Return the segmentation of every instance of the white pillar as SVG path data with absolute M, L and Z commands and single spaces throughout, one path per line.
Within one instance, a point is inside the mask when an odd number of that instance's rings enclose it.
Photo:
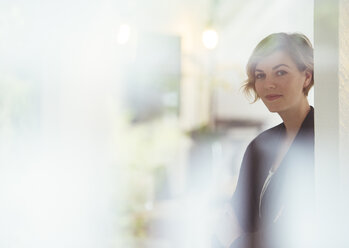
M 321 225 L 321 230 L 319 240 L 321 248 L 330 246 L 342 247 L 349 242 L 345 238 L 344 232 L 347 216 L 344 206 L 348 204 L 348 198 L 349 174 L 349 57 L 349 0 L 315 0 L 314 31 L 315 93 L 315 166 L 318 212 L 318 220 Z
M 349 188 L 349 0 L 341 0 L 339 8 L 339 52 L 339 138 L 339 146 L 340 150 L 339 151 L 341 183 L 346 192 Z

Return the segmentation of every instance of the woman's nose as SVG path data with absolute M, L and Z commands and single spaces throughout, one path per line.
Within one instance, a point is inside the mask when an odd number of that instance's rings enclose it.
M 276 88 L 276 84 L 274 79 L 270 77 L 266 77 L 265 81 L 264 86 L 266 89 L 272 89 Z

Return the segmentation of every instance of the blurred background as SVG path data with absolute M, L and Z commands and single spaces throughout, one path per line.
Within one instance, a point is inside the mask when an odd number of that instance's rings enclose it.
M 222 206 L 231 196 L 234 191 L 243 152 L 247 145 L 260 131 L 282 122 L 277 115 L 269 113 L 261 102 L 250 104 L 252 100 L 243 95 L 241 85 L 246 78 L 245 66 L 251 52 L 261 39 L 274 32 L 302 32 L 313 41 L 313 1 L 289 0 L 150 0 L 146 1 L 136 0 L 45 1 L 1 0 L 0 9 L 0 247 L 53 247 L 209 247 L 213 225 Z M 308 98 L 313 106 L 313 90 Z

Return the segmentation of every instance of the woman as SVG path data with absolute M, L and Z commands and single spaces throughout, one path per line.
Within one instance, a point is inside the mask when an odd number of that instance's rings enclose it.
M 241 236 L 229 247 L 302 247 L 309 246 L 312 220 L 312 209 L 314 193 L 314 110 L 309 104 L 307 98 L 308 93 L 313 84 L 313 48 L 308 39 L 302 34 L 275 33 L 268 36 L 260 42 L 254 50 L 247 64 L 247 79 L 244 88 L 247 93 L 252 92 L 256 100 L 261 99 L 270 112 L 278 113 L 284 122 L 266 131 L 255 138 L 247 147 L 241 167 L 237 187 L 231 202 L 232 209 L 241 231 Z

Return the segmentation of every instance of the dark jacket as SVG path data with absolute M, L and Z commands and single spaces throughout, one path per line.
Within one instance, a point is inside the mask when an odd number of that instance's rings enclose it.
M 242 237 L 235 242 L 231 247 L 293 247 L 291 243 L 299 240 L 298 236 L 300 230 L 304 229 L 303 226 L 311 221 L 313 211 L 314 195 L 314 110 L 312 106 L 310 111 L 303 122 L 297 135 L 277 170 L 273 175 L 260 204 L 260 195 L 265 181 L 268 176 L 271 167 L 277 158 L 281 144 L 282 139 L 287 132 L 283 123 L 265 131 L 255 138 L 248 146 L 245 153 L 241 167 L 237 187 L 232 199 L 231 203 L 241 226 L 245 233 Z M 289 240 L 293 240 L 290 244 Z M 287 245 L 283 244 L 287 241 Z

